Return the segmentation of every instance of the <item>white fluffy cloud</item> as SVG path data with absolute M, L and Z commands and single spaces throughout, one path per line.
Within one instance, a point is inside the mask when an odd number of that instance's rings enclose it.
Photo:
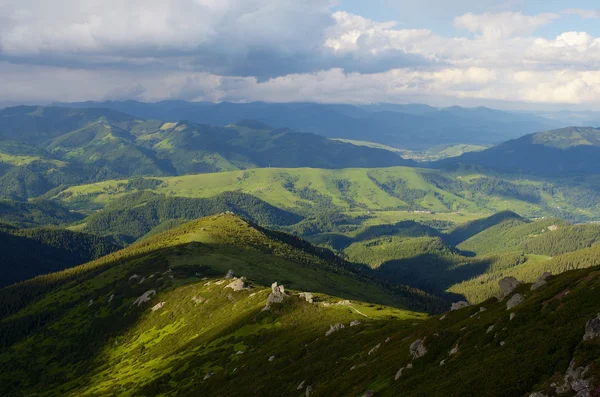
M 424 102 L 443 105 L 458 103 L 471 105 L 502 101 L 509 107 L 517 103 L 583 104 L 600 108 L 600 39 L 585 32 L 567 31 L 553 38 L 535 36 L 538 29 L 566 15 L 596 19 L 596 11 L 580 9 L 526 16 L 519 12 L 467 13 L 453 19 L 458 33 L 455 37 L 442 36 L 429 29 L 407 29 L 395 22 L 378 22 L 342 11 L 331 12 L 337 0 L 155 0 L 5 0 L 0 6 L 0 101 L 65 101 L 115 99 L 157 100 L 175 98 L 192 100 L 366 102 Z

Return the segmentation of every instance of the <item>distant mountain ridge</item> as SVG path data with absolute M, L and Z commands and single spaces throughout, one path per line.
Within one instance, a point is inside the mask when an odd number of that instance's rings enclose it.
M 107 179 L 146 175 L 159 176 L 175 176 L 183 174 L 228 171 L 269 166 L 292 168 L 304 167 L 321 168 L 384 167 L 416 164 L 390 151 L 331 140 L 315 134 L 295 132 L 289 129 L 271 127 L 261 122 L 249 119 L 224 126 L 197 124 L 188 121 L 166 122 L 155 120 L 142 120 L 114 110 L 94 108 L 73 109 L 54 107 L 19 106 L 0 110 L 0 196 L 21 200 L 39 196 L 58 186 L 89 183 Z
M 450 107 L 440 108 L 415 104 L 401 105 L 389 104 L 361 105 L 302 103 L 267 103 L 263 102 L 241 103 L 224 102 L 220 103 L 169 101 L 149 103 L 131 101 L 122 101 L 67 103 L 57 105 L 78 108 L 102 107 L 133 115 L 138 118 L 171 121 L 187 120 L 197 123 L 221 125 L 227 125 L 243 119 L 254 119 L 277 128 L 285 127 L 304 132 L 312 132 L 326 137 L 368 141 L 409 149 L 422 149 L 445 144 L 495 144 L 527 134 L 564 126 L 563 122 L 528 114 L 506 112 L 483 107 L 473 108 Z
M 439 161 L 435 165 L 443 168 L 464 165 L 474 165 L 484 167 L 499 172 L 525 173 L 550 176 L 593 174 L 597 173 L 600 166 L 600 129 L 589 127 L 568 127 L 529 135 L 510 141 L 480 152 L 466 153 L 458 157 Z

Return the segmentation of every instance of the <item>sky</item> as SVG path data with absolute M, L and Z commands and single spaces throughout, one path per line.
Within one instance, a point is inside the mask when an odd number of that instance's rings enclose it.
M 36 103 L 113 100 L 154 101 L 176 99 L 195 101 L 276 102 L 306 101 L 328 103 L 424 103 L 436 106 L 489 106 L 508 109 L 570 110 L 600 110 L 600 9 L 597 1 L 453 0 L 189 0 L 0 0 L 0 103 Z

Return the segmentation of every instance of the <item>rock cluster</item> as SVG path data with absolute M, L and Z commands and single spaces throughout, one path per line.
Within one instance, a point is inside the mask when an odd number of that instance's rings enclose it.
M 520 280 L 519 282 L 515 277 L 505 277 L 499 281 L 499 286 L 501 291 L 500 295 L 500 299 L 502 299 L 506 297 L 512 293 L 517 286 L 521 284 Z
M 534 284 L 532 284 L 531 289 L 532 291 L 537 289 L 547 284 L 547 280 L 551 275 L 552 277 L 552 273 L 548 272 L 545 272 L 540 276 Z
M 591 367 L 578 367 L 576 368 L 574 359 L 572 360 L 564 376 L 564 383 L 556 388 L 556 393 L 561 394 L 573 391 L 577 397 L 591 397 L 591 394 L 593 386 L 593 377 L 586 377 Z
M 277 282 L 274 282 L 271 287 L 272 292 L 270 294 L 267 299 L 267 302 L 263 310 L 269 310 L 271 306 L 271 304 L 276 303 L 282 303 L 286 295 L 285 290 L 283 285 L 279 286 Z
M 233 290 L 235 292 L 240 291 L 246 288 L 246 284 L 243 278 L 236 278 L 234 277 L 232 282 L 228 284 L 225 288 L 229 288 Z
M 518 305 L 523 302 L 523 296 L 520 294 L 518 293 L 514 295 L 507 301 L 506 307 L 507 305 L 507 310 L 511 310 L 512 309 Z
M 464 301 L 457 301 L 459 302 L 452 303 L 451 310 L 452 311 L 454 311 L 462 309 L 462 308 L 470 306 L 470 305 L 468 302 Z
M 153 296 L 156 295 L 156 291 L 154 290 L 151 290 L 147 291 L 135 300 L 133 304 L 138 306 L 138 307 L 142 304 L 150 301 Z
M 330 329 L 325 333 L 325 336 L 328 336 L 335 332 L 336 332 L 346 327 L 343 324 L 339 323 L 338 324 L 332 325 L 330 325 Z
M 309 303 L 314 303 L 314 296 L 312 293 L 308 292 L 304 292 L 299 294 L 299 298 L 304 300 Z
M 409 350 L 412 355 L 415 359 L 423 357 L 427 352 L 427 350 L 423 343 L 423 340 L 419 339 L 416 339 L 410 346 Z
M 600 337 L 600 314 L 598 314 L 598 315 L 595 319 L 590 320 L 586 323 L 585 332 L 583 339 L 585 341 L 595 339 Z

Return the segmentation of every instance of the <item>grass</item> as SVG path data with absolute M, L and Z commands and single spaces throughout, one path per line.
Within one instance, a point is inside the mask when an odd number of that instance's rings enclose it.
M 41 296 L 39 300 L 0 322 L 4 326 L 12 326 L 14 341 L 0 351 L 0 392 L 4 395 L 74 396 L 135 395 L 187 396 L 208 395 L 302 395 L 310 384 L 318 395 L 361 395 L 369 388 L 379 396 L 521 396 L 537 391 L 550 392 L 552 383 L 559 382 L 573 358 L 579 366 L 591 365 L 590 375 L 598 376 L 597 365 L 600 351 L 597 342 L 582 342 L 586 322 L 598 315 L 600 304 L 594 295 L 600 286 L 600 271 L 596 268 L 568 272 L 550 279 L 547 286 L 532 292 L 526 284 L 517 289 L 526 299 L 509 313 L 506 303 L 495 299 L 439 317 L 433 317 L 373 302 L 387 296 L 381 289 L 368 289 L 368 284 L 350 276 L 361 285 L 350 285 L 346 273 L 333 272 L 309 276 L 319 261 L 303 262 L 306 252 L 287 245 L 235 217 L 226 215 L 202 219 L 130 247 L 119 255 L 113 254 L 104 270 L 63 285 Z M 232 292 L 222 276 L 229 267 L 248 278 L 251 289 Z M 262 312 L 274 278 L 286 286 L 287 299 Z M 17 320 L 40 312 L 54 315 L 33 325 L 33 329 L 19 328 Z M 428 352 L 422 358 L 412 359 L 408 348 L 415 339 L 423 339 Z M 158 294 L 139 307 L 132 305 L 135 298 L 151 288 Z M 313 305 L 298 297 L 298 292 L 309 289 L 317 295 Z M 325 337 L 331 324 L 344 323 L 344 328 Z M 148 278 L 142 283 L 128 280 L 134 273 Z M 394 374 L 410 363 L 413 369 L 405 369 L 397 381 Z M 165 305 L 157 311 L 149 309 L 161 301 Z M 448 352 L 458 345 L 455 356 Z M 514 320 L 508 319 L 511 312 L 517 314 Z M 347 296 L 349 286 L 354 297 Z

